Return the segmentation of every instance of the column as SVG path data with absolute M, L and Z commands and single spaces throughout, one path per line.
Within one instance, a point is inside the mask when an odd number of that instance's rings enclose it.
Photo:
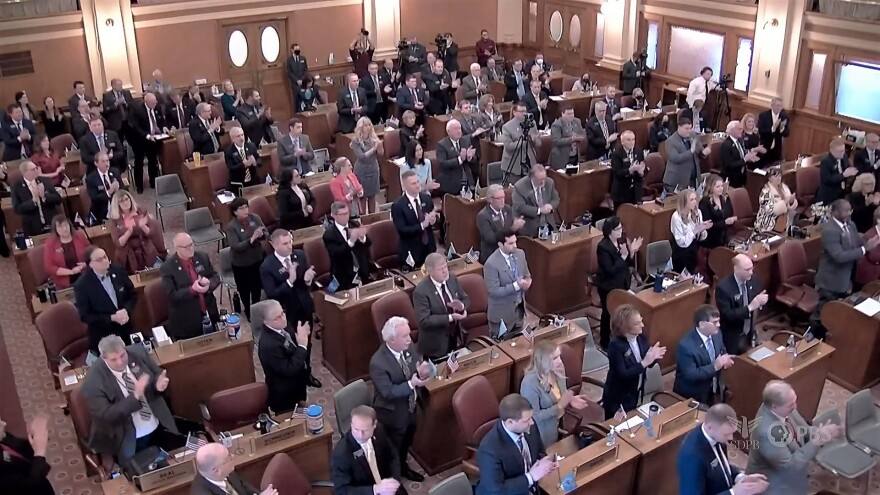
M 605 0 L 602 5 L 601 10 L 605 20 L 604 37 L 604 47 L 603 58 L 599 61 L 600 66 L 611 70 L 620 71 L 624 63 L 630 59 L 635 48 L 638 37 L 638 0 Z
M 522 44 L 524 38 L 522 30 L 524 9 L 523 0 L 497 0 L 497 33 L 490 33 L 497 43 L 514 44 Z
M 753 45 L 753 51 L 748 99 L 765 103 L 775 97 L 781 98 L 786 108 L 791 106 L 794 93 L 794 82 L 796 75 L 798 54 L 804 26 L 804 0 L 761 0 L 758 6 Z
M 397 44 L 401 38 L 400 27 L 400 0 L 363 0 L 364 14 L 364 25 L 369 32 L 375 47 L 374 60 L 380 61 L 386 58 L 394 58 L 397 53 Z
M 121 78 L 124 87 L 139 93 L 142 88 L 133 20 L 129 0 L 80 0 L 90 68 L 94 86 L 93 91 L 98 96 L 108 89 L 113 78 Z

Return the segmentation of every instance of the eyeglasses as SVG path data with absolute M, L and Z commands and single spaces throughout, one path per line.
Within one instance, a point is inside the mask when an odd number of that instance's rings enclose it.
M 183 245 L 179 245 L 178 248 L 183 249 L 190 249 L 194 247 L 194 243 L 189 243 L 191 244 Z

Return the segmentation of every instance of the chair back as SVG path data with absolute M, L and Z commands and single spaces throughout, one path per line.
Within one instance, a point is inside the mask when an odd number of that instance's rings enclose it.
M 288 495 L 309 495 L 311 492 L 311 484 L 293 460 L 285 453 L 279 453 L 274 456 L 266 467 L 261 480 L 260 490 L 265 490 L 271 485 L 279 494 Z
M 489 185 L 495 184 L 499 184 L 503 181 L 504 171 L 502 168 L 502 162 L 496 161 L 497 162 L 492 162 L 487 165 L 487 181 Z
M 70 416 L 72 422 L 80 445 L 86 444 L 90 438 L 91 428 L 91 415 L 87 399 L 83 394 L 82 387 L 74 387 L 69 394 L 68 409 Z
M 55 151 L 60 153 L 63 155 L 65 150 L 72 149 L 76 143 L 74 137 L 70 133 L 65 133 L 50 139 L 50 148 Z
M 645 157 L 645 161 L 647 169 L 643 182 L 645 188 L 655 189 L 663 187 L 663 176 L 665 172 L 666 165 L 666 161 L 660 153 L 654 152 L 649 154 Z
M 208 173 L 211 187 L 214 192 L 225 190 L 229 187 L 229 171 L 224 159 L 210 160 L 206 165 L 208 168 Z
M 169 305 L 168 296 L 162 285 L 161 279 L 156 279 L 148 283 L 144 288 L 144 294 L 147 305 L 147 311 L 149 316 L 151 328 L 163 325 L 167 323 L 169 318 L 168 307 Z
M 487 337 L 490 335 L 487 316 L 488 306 L 488 294 L 483 276 L 481 274 L 471 273 L 458 277 L 458 281 L 462 288 L 469 298 L 468 314 L 460 323 L 462 327 L 467 333 L 467 343 L 481 336 Z
M 384 325 L 391 317 L 396 316 L 403 317 L 407 319 L 409 323 L 411 336 L 417 335 L 418 331 L 418 319 L 411 301 L 409 294 L 403 291 L 396 291 L 382 297 L 375 301 L 371 308 L 371 314 L 374 326 L 380 342 L 382 341 L 381 335 L 381 331 Z
M 798 168 L 795 172 L 795 185 L 796 197 L 800 208 L 808 210 L 815 201 L 820 182 L 820 170 L 819 166 L 809 166 Z
M 593 275 L 597 274 L 598 270 L 597 251 L 599 242 L 602 240 L 603 236 L 599 235 L 591 237 L 589 248 L 590 253 L 590 257 L 588 265 L 588 274 Z M 597 222 L 597 228 L 601 229 Z M 604 223 L 605 219 L 599 221 Z
M 469 379 L 454 392 L 452 399 L 452 406 L 459 427 L 460 433 L 466 447 L 476 448 L 487 432 L 491 430 L 499 418 L 499 402 L 493 389 L 487 378 L 481 374 Z
M 57 372 L 62 356 L 75 365 L 84 364 L 86 355 L 89 349 L 88 330 L 86 325 L 81 322 L 78 311 L 71 301 L 61 301 L 55 304 L 50 305 L 35 318 L 35 325 L 43 343 L 46 354 L 48 367 L 52 373 Z
M 635 100 L 631 95 L 623 95 L 620 100 L 620 104 L 621 108 L 629 108 L 634 109 L 633 107 Z
M 35 285 L 38 287 L 48 281 L 48 275 L 45 269 L 44 259 L 45 243 L 32 247 L 27 250 L 27 258 L 32 272 Z M 25 296 L 29 298 L 35 294 L 26 294 Z
M 211 228 L 215 228 L 215 222 L 208 207 L 201 207 L 190 210 L 184 211 L 184 228 L 185 232 L 190 233 L 197 230 Z
M 646 254 L 646 275 L 652 275 L 656 274 L 658 270 L 664 271 L 668 263 L 672 256 L 672 248 L 669 240 L 660 240 L 648 244 Z
M 473 493 L 473 488 L 466 474 L 464 473 L 457 473 L 457 474 L 438 483 L 429 490 L 428 495 L 468 495 Z
M 722 167 L 721 160 L 721 149 L 722 141 L 714 141 L 709 145 L 710 151 L 708 158 L 708 170 L 701 170 L 704 172 L 720 173 Z
M 311 215 L 311 217 L 315 224 L 320 224 L 330 212 L 330 208 L 334 200 L 329 183 L 323 183 L 309 189 L 315 199 L 315 203 Z
M 269 200 L 263 195 L 252 197 L 248 202 L 249 210 L 258 216 L 269 231 L 270 232 L 274 231 L 279 222 L 277 216 L 269 203 Z
M 748 192 L 745 188 L 730 188 L 729 195 L 734 216 L 737 216 L 737 220 L 735 223 L 735 228 L 751 228 L 754 224 L 756 214 L 753 208 Z
M 552 145 L 553 141 L 552 136 L 548 135 L 545 136 L 541 135 L 539 145 L 535 151 L 537 164 L 547 165 L 549 162 L 549 157 L 553 146 Z
M 194 151 L 194 147 L 191 136 L 188 129 L 184 128 L 177 133 L 175 138 L 178 150 L 182 161 L 188 161 L 192 156 Z
M 220 273 L 223 277 L 232 275 L 231 248 L 229 247 L 224 247 L 219 251 L 220 267 Z
M 149 237 L 153 243 L 160 257 L 164 260 L 167 256 L 168 252 L 166 247 L 163 229 L 159 220 L 151 216 L 148 221 L 148 228 L 150 229 L 150 233 Z
M 277 147 L 270 150 L 270 172 L 272 177 L 276 182 L 280 180 L 281 164 L 280 159 L 278 155 Z
M 560 344 L 559 346 L 561 359 L 564 367 L 567 386 L 571 389 L 576 386 L 578 387 L 575 392 L 579 393 L 579 388 L 581 382 L 583 354 L 578 354 L 575 349 L 567 344 Z
M 400 136 L 398 129 L 392 129 L 385 132 L 383 136 L 383 142 L 385 154 L 385 158 L 392 159 L 403 155 L 405 150 L 402 149 Z
M 664 391 L 662 373 L 659 366 L 651 366 L 646 369 L 646 376 L 644 386 L 643 399 L 642 403 L 651 401 L 651 398 L 655 393 Z
M 330 135 L 330 139 L 331 143 L 335 143 L 335 134 L 337 133 L 338 125 L 338 119 L 339 117 L 337 112 L 328 112 L 327 115 L 328 128 Z
M 846 413 L 845 417 L 846 425 L 845 429 L 848 436 L 859 425 L 863 423 L 873 423 L 877 421 L 877 406 L 875 405 L 873 395 L 870 389 L 863 389 L 851 396 L 846 402 Z
M 184 193 L 184 188 L 178 175 L 170 174 L 166 175 L 157 176 L 155 183 L 157 197 L 160 196 L 173 194 Z
M 315 280 L 325 286 L 330 282 L 330 259 L 322 238 L 315 238 L 307 241 L 303 244 L 303 248 L 306 258 L 314 268 L 315 272 Z
M 780 281 L 797 287 L 804 285 L 809 285 L 812 281 L 812 276 L 808 269 L 807 259 L 803 243 L 794 241 L 787 241 L 780 246 L 778 252 L 778 261 L 780 277 Z
M 399 268 L 401 265 L 397 249 L 399 240 L 398 234 L 392 220 L 385 220 L 368 225 L 368 234 L 372 242 L 369 248 L 371 260 L 383 269 L 387 270 Z
M 248 424 L 253 424 L 259 414 L 268 412 L 268 388 L 265 382 L 255 382 L 216 392 L 210 396 L 205 404 L 210 416 L 208 421 L 213 431 L 230 431 Z
M 351 411 L 356 407 L 363 405 L 370 405 L 372 400 L 369 388 L 363 379 L 360 379 L 348 384 L 334 394 L 333 401 L 337 424 L 337 431 L 343 436 L 350 430 Z

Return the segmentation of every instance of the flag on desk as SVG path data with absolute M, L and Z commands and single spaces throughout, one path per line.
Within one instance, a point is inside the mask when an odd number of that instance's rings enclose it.
M 628 420 L 626 412 L 621 403 L 619 410 L 615 413 L 614 418 L 617 422 L 623 423 L 627 421 Z
M 186 440 L 185 449 L 194 451 L 198 450 L 202 446 L 207 445 L 208 442 L 204 439 L 196 435 L 192 435 L 192 433 L 188 433 Z
M 338 290 L 340 285 L 338 281 L 335 276 L 333 276 L 328 284 L 326 288 L 326 290 L 329 294 L 333 294 Z
M 407 257 L 405 261 L 406 264 L 412 268 L 415 268 L 415 264 L 414 259 L 411 253 L 412 252 L 408 252 Z
M 452 260 L 457 256 L 457 253 L 452 242 L 450 245 L 447 251 L 447 261 L 451 261 Z
M 498 338 L 501 339 L 507 332 L 508 330 L 504 321 L 502 319 L 499 326 Z
M 575 472 L 574 470 L 565 475 L 561 480 L 561 488 L 566 492 L 574 491 L 577 487 L 575 476 Z
M 527 340 L 530 345 L 533 343 L 534 333 L 534 327 L 531 325 L 525 325 L 525 326 L 522 333 L 523 337 Z
M 454 351 L 449 354 L 446 364 L 450 374 L 455 372 L 459 368 L 458 357 L 458 351 Z

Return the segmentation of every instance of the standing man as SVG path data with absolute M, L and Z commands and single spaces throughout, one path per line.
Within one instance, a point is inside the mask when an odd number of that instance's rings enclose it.
M 422 79 L 429 96 L 427 106 L 428 115 L 440 115 L 448 113 L 449 110 L 454 107 L 454 92 L 459 85 L 444 67 L 444 63 L 442 59 L 437 59 L 431 68 L 431 72 L 423 75 Z
M 569 165 L 577 166 L 579 162 L 579 145 L 586 137 L 586 133 L 579 119 L 575 117 L 573 106 L 564 106 L 562 110 L 562 114 L 550 127 L 552 146 L 549 158 L 549 166 L 558 171 L 563 171 Z
M 368 116 L 373 124 L 377 125 L 387 117 L 387 99 L 392 96 L 391 92 L 390 83 L 383 80 L 383 76 L 379 72 L 378 64 L 372 61 L 368 66 L 368 72 L 367 76 L 360 80 L 359 87 L 365 90 L 366 96 Z
M 555 186 L 553 179 L 547 177 L 546 168 L 540 164 L 535 164 L 530 169 L 529 176 L 519 179 L 514 186 L 512 200 L 514 213 L 525 219 L 525 223 L 519 234 L 537 238 L 540 228 L 547 227 L 555 231 L 557 224 L 557 220 L 555 212 L 560 202 L 560 198 Z
M 437 373 L 434 365 L 418 354 L 411 340 L 409 324 L 406 318 L 396 316 L 389 319 L 382 328 L 381 335 L 384 342 L 371 358 L 369 368 L 370 375 L 375 391 L 373 406 L 376 410 L 379 423 L 383 426 L 392 444 L 397 447 L 401 476 L 415 482 L 424 482 L 424 476 L 411 469 L 407 463 L 408 453 L 414 437 L 416 428 L 416 407 L 420 390 Z
M 259 491 L 234 471 L 235 462 L 230 456 L 227 448 L 219 443 L 209 443 L 198 448 L 195 457 L 197 473 L 190 487 L 190 495 L 226 495 L 230 494 L 239 495 L 278 495 L 278 491 L 270 484 L 265 490 Z
M 753 164 L 759 161 L 758 153 L 756 149 L 745 151 L 742 139 L 744 128 L 741 122 L 737 120 L 732 120 L 727 124 L 726 131 L 729 137 L 722 142 L 720 154 L 721 158 L 721 176 L 729 181 L 730 187 L 744 187 L 746 183 L 746 172 L 748 164 Z
M 679 481 L 680 495 L 756 495 L 763 494 L 768 487 L 767 478 L 760 474 L 747 474 L 735 466 L 730 464 L 727 452 L 727 445 L 737 430 L 736 422 L 736 413 L 729 405 L 721 403 L 710 407 L 706 413 L 704 421 L 700 427 L 694 429 L 687 434 L 681 446 L 676 463 Z
M 375 495 L 407 495 L 406 489 L 401 485 L 400 462 L 397 452 L 385 432 L 377 428 L 377 413 L 371 406 L 359 405 L 351 411 L 350 430 L 342 434 L 342 438 L 334 447 L 331 457 L 331 475 L 336 493 Z M 358 462 L 360 456 L 364 462 Z
M 105 130 L 102 118 L 98 116 L 92 116 L 89 123 L 89 132 L 82 137 L 78 143 L 80 150 L 82 163 L 86 165 L 86 174 L 91 173 L 95 170 L 96 155 L 100 152 L 104 152 L 109 159 L 114 169 L 121 173 L 126 171 L 128 167 L 127 153 L 120 137 L 117 133 L 111 130 Z
M 21 217 L 21 223 L 24 234 L 31 236 L 43 234 L 48 230 L 50 221 L 57 213 L 57 208 L 61 203 L 61 197 L 49 178 L 40 176 L 40 169 L 32 162 L 24 159 L 19 166 L 22 178 L 13 184 L 11 192 L 13 211 Z
M 302 86 L 303 81 L 308 75 L 308 65 L 307 58 L 302 55 L 299 43 L 293 43 L 290 47 L 291 52 L 286 62 L 286 71 L 288 79 L 292 92 L 292 101 L 294 110 L 299 108 L 298 95 L 299 88 Z
M 497 55 L 497 48 L 494 40 L 490 39 L 488 30 L 481 30 L 481 38 L 475 43 L 475 50 L 478 64 L 482 67 L 486 67 L 489 59 L 491 59 Z
M 822 224 L 821 240 L 823 249 L 815 279 L 815 285 L 819 295 L 819 301 L 811 317 L 811 329 L 804 335 L 807 339 L 811 333 L 814 338 L 821 339 L 825 338 L 826 330 L 821 323 L 821 311 L 825 304 L 831 301 L 841 299 L 851 290 L 851 283 L 856 262 L 880 243 L 880 236 L 874 236 L 864 240 L 851 220 L 852 208 L 848 200 L 838 199 L 831 204 L 830 220 Z
M 458 120 L 452 119 L 446 123 L 447 137 L 437 142 L 436 155 L 440 165 L 436 180 L 439 184 L 439 191 L 444 194 L 459 195 L 463 189 L 470 191 L 476 188 L 479 179 L 480 165 L 477 156 L 477 149 L 479 142 L 475 142 L 468 136 L 463 136 L 462 125 Z
M 642 58 L 642 51 L 637 51 L 632 54 L 631 58 L 623 65 L 622 72 L 622 89 L 624 95 L 632 95 L 634 89 L 639 88 L 644 89 L 644 79 L 648 77 L 650 73 L 645 64 L 647 57 Z
M 476 215 L 477 227 L 480 234 L 480 253 L 479 262 L 484 265 L 491 254 L 498 249 L 497 241 L 499 233 L 504 230 L 519 231 L 525 224 L 525 220 L 520 216 L 516 216 L 512 207 L 506 203 L 506 194 L 504 188 L 499 184 L 491 184 L 486 190 L 487 205 Z
M 525 96 L 527 92 L 527 79 L 523 71 L 523 64 L 522 60 L 515 60 L 512 65 L 512 71 L 505 76 L 506 93 L 504 99 L 505 102 L 516 102 L 522 100 Z
M 521 330 L 524 314 L 524 293 L 530 288 L 532 281 L 524 252 L 518 248 L 516 242 L 517 234 L 511 230 L 504 230 L 499 233 L 497 240 L 498 249 L 487 259 L 484 268 L 484 278 L 488 294 L 488 305 L 487 314 L 490 331 L 493 338 L 501 338 L 500 329 L 502 322 L 509 333 L 516 334 Z
M 416 115 L 416 123 L 423 126 L 425 119 L 425 103 L 427 100 L 427 94 L 423 88 L 417 87 L 418 79 L 414 74 L 408 74 L 405 80 L 405 86 L 400 87 L 397 92 L 396 99 L 398 107 L 398 112 L 397 119 L 401 118 L 404 112 L 408 110 L 413 111 Z
M 548 95 L 542 88 L 542 82 L 538 79 L 534 79 L 529 82 L 529 92 L 524 96 L 522 101 L 526 104 L 527 110 L 532 116 L 538 130 L 544 130 L 548 123 L 545 115 L 549 99 Z
M 188 127 L 193 146 L 193 153 L 199 152 L 202 156 L 220 152 L 220 138 L 225 132 L 222 126 L 221 117 L 211 118 L 212 112 L 210 104 L 206 102 L 201 102 L 196 107 L 196 117 L 190 121 Z
M 391 216 L 399 236 L 398 249 L 398 255 L 402 265 L 406 265 L 412 269 L 421 267 L 427 255 L 436 251 L 436 245 L 432 228 L 439 218 L 439 212 L 434 211 L 433 201 L 428 193 L 422 192 L 418 177 L 415 171 L 407 170 L 401 176 L 401 180 L 404 194 L 393 203 L 391 209 Z
M 33 138 L 36 134 L 36 129 L 33 121 L 29 119 L 24 119 L 22 110 L 20 106 L 14 104 L 7 107 L 7 117 L 0 127 L 0 139 L 2 139 L 4 146 L 2 161 L 11 161 L 29 158 L 33 152 L 34 148 Z
M 253 142 L 246 142 L 244 130 L 239 127 L 233 127 L 229 132 L 232 142 L 224 152 L 225 162 L 229 172 L 229 189 L 237 193 L 240 187 L 245 187 L 259 184 L 258 169 L 262 164 L 257 147 Z
M 337 132 L 346 133 L 350 133 L 354 131 L 358 119 L 367 113 L 367 107 L 368 101 L 366 92 L 363 88 L 359 87 L 359 78 L 357 74 L 352 73 L 347 76 L 348 86 L 340 90 L 336 101 L 338 117 Z
M 129 135 L 128 114 L 135 104 L 134 99 L 129 90 L 123 89 L 123 85 L 122 80 L 118 78 L 111 79 L 111 89 L 103 94 L 103 116 L 107 120 L 108 124 L 107 128 L 117 133 L 121 139 L 129 140 Z
M 874 133 L 868 133 L 865 137 L 865 147 L 855 152 L 853 162 L 860 173 L 869 173 L 874 175 L 877 182 L 880 182 L 880 136 Z
M 171 129 L 187 129 L 189 123 L 195 115 L 196 107 L 196 103 L 192 98 L 184 99 L 179 91 L 176 90 L 171 93 L 169 100 L 165 105 L 165 118 L 167 123 Z
M 710 92 L 718 87 L 718 82 L 712 79 L 713 73 L 713 69 L 707 66 L 701 69 L 700 75 L 689 82 L 686 97 L 687 108 L 691 108 L 696 100 L 708 101 L 708 96 Z
M 240 125 L 249 141 L 258 147 L 264 142 L 271 142 L 275 139 L 271 134 L 269 127 L 274 123 L 272 116 L 271 108 L 263 106 L 260 93 L 252 88 L 246 88 L 242 93 L 243 103 L 238 106 L 235 117 L 240 123 Z
M 277 147 L 279 160 L 281 165 L 281 170 L 288 168 L 292 168 L 297 170 L 301 176 L 305 176 L 313 172 L 311 163 L 314 159 L 314 151 L 309 136 L 302 133 L 303 127 L 302 121 L 295 117 L 288 120 L 288 127 L 289 133 L 282 136 L 278 143 Z
M 600 159 L 610 153 L 619 135 L 617 131 L 617 124 L 609 113 L 609 107 L 605 101 L 598 101 L 594 107 L 594 115 L 587 121 L 586 128 L 586 132 L 588 143 L 586 159 L 591 160 Z
M 146 92 L 150 92 L 155 94 L 159 100 L 163 103 L 169 100 L 170 96 L 175 90 L 173 85 L 169 82 L 165 81 L 162 71 L 156 68 L 152 73 L 153 81 L 147 85 Z
M 444 62 L 444 66 L 451 75 L 453 79 L 457 79 L 459 76 L 459 70 L 458 53 L 459 47 L 457 43 L 455 42 L 451 33 L 447 32 L 443 36 L 445 40 L 445 45 L 442 44 L 438 46 L 438 58 Z
M 35 416 L 27 427 L 27 438 L 19 438 L 6 431 L 6 423 L 0 419 L 0 451 L 4 455 L 0 459 L 0 485 L 12 495 L 54 495 L 55 492 L 47 477 L 51 468 L 46 459 L 49 432 L 48 425 L 48 417 L 44 412 Z
M 733 363 L 732 357 L 728 355 L 719 332 L 719 311 L 710 305 L 700 305 L 694 315 L 695 330 L 686 334 L 679 342 L 676 353 L 676 373 L 673 391 L 686 398 L 690 398 L 710 406 L 722 401 L 724 388 L 721 382 L 720 372 L 731 367 Z
M 636 147 L 635 140 L 635 135 L 632 130 L 625 130 L 620 135 L 621 146 L 616 148 L 610 153 L 612 174 L 611 197 L 615 210 L 623 204 L 640 204 L 643 197 L 643 181 L 646 170 L 645 153 L 643 149 Z
M 311 372 L 310 363 L 310 326 L 308 322 L 296 322 L 295 330 L 288 320 L 281 303 L 273 299 L 268 299 L 264 308 L 263 317 L 264 324 L 259 341 L 258 357 L 265 373 L 268 390 L 268 404 L 273 413 L 277 414 L 293 410 L 297 407 L 305 404 Z
M 755 338 L 755 313 L 767 304 L 769 296 L 762 288 L 760 281 L 753 278 L 754 266 L 750 257 L 740 253 L 732 259 L 733 273 L 719 281 L 715 291 L 716 304 L 720 313 L 720 326 L 723 342 L 727 351 L 735 355 L 741 355 L 751 348 Z
M 468 101 L 473 105 L 477 105 L 480 99 L 483 95 L 488 94 L 489 89 L 488 84 L 489 81 L 487 76 L 482 74 L 481 68 L 478 63 L 474 63 L 469 66 L 469 74 L 462 79 L 462 86 L 464 89 L 463 98 Z
M 510 181 L 514 182 L 527 174 L 533 164 L 537 164 L 536 149 L 541 143 L 540 134 L 533 125 L 529 130 L 527 139 L 519 147 L 520 141 L 524 133 L 522 127 L 527 112 L 526 104 L 521 101 L 517 101 L 512 108 L 513 117 L 502 126 L 500 140 L 503 147 L 501 165 L 503 173 L 509 172 L 511 177 Z
M 152 93 L 145 93 L 143 103 L 134 107 L 129 117 L 133 135 L 130 143 L 134 150 L 134 175 L 137 193 L 142 194 L 144 189 L 143 178 L 143 163 L 145 158 L 148 163 L 149 188 L 154 188 L 155 180 L 159 173 L 158 153 L 161 148 L 161 141 L 156 137 L 167 131 L 165 120 L 159 107 L 157 96 Z
M 352 225 L 350 219 L 350 211 L 348 203 L 337 201 L 331 204 L 330 212 L 333 219 L 332 225 L 324 230 L 323 242 L 330 261 L 330 271 L 331 277 L 336 279 L 340 290 L 346 290 L 370 281 L 370 257 L 369 250 L 372 242 L 367 233 L 367 229 L 356 223 Z
M 67 100 L 68 107 L 68 111 L 72 113 L 77 109 L 80 102 L 85 102 L 90 105 L 93 103 L 97 104 L 96 99 L 89 96 L 85 93 L 85 82 L 76 79 L 73 84 L 74 94 Z
M 214 269 L 207 253 L 196 251 L 192 238 L 187 233 L 177 233 L 173 239 L 174 252 L 160 267 L 162 285 L 168 297 L 168 309 L 169 319 L 168 334 L 176 340 L 192 338 L 203 334 L 203 318 L 207 316 L 213 325 L 220 321 L 214 291 L 221 283 L 220 276 Z
M 442 357 L 458 347 L 458 342 L 466 342 L 466 336 L 462 334 L 460 323 L 467 315 L 469 296 L 462 288 L 454 274 L 449 273 L 446 257 L 442 254 L 434 252 L 428 255 L 425 264 L 428 276 L 417 285 L 412 295 L 413 306 L 419 322 L 419 334 L 418 349 L 421 355 L 433 359 Z
M 704 148 L 699 137 L 693 130 L 691 122 L 686 119 L 679 119 L 678 123 L 677 132 L 672 134 L 666 141 L 666 146 L 668 158 L 663 180 L 664 186 L 667 192 L 679 191 L 689 188 L 697 189 L 697 179 L 700 175 L 700 156 L 709 156 L 710 148 Z M 698 196 L 702 194 L 699 190 Z
M 770 109 L 760 113 L 757 121 L 757 125 L 761 144 L 767 151 L 762 158 L 762 165 L 767 166 L 783 160 L 783 138 L 788 137 L 790 132 L 789 117 L 783 108 L 782 100 L 778 98 L 772 98 Z
M 846 152 L 846 144 L 844 140 L 836 139 L 830 143 L 829 153 L 820 163 L 820 182 L 815 201 L 827 205 L 832 204 L 835 200 L 843 198 L 846 192 L 846 183 L 848 178 L 855 177 L 859 173 L 858 169 L 850 164 Z
M 488 61 L 486 66 L 482 69 L 483 73 L 487 78 L 489 82 L 505 82 L 505 71 L 503 67 L 496 67 L 496 63 L 494 58 L 490 58 Z
M 403 74 L 408 75 L 420 73 L 422 65 L 427 61 L 427 52 L 426 47 L 418 43 L 417 38 L 414 36 L 408 40 L 405 48 L 402 52 L 400 56 Z

